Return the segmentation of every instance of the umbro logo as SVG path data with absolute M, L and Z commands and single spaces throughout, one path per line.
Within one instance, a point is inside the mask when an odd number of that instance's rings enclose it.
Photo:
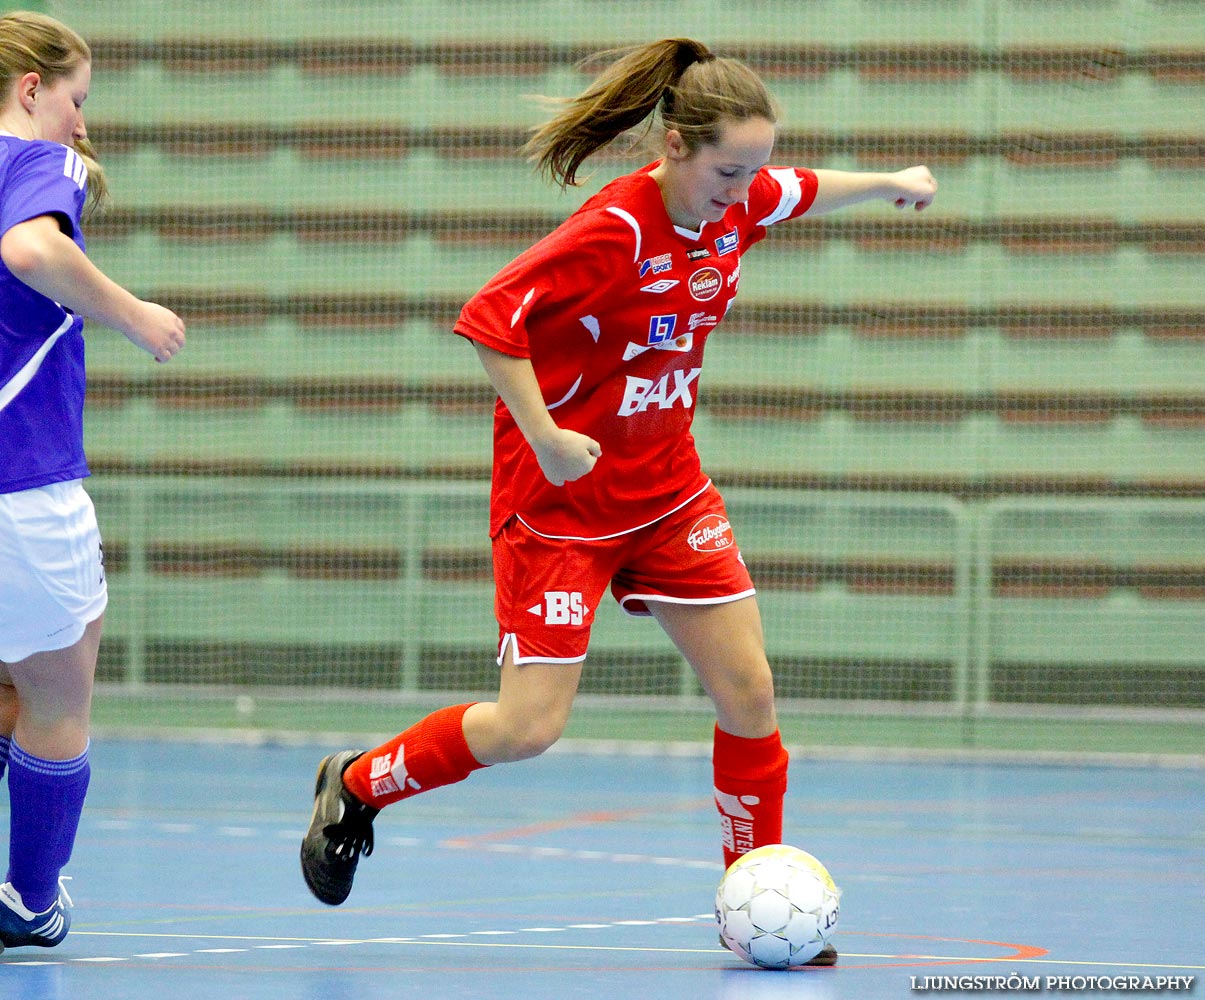
M 641 286 L 640 290 L 644 292 L 648 292 L 656 294 L 661 294 L 677 286 L 681 282 L 677 279 L 661 279 L 650 284 Z

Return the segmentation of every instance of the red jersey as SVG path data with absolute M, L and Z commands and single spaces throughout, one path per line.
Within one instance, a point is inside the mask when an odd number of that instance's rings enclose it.
M 691 431 L 706 338 L 729 310 L 739 285 L 741 256 L 772 224 L 804 214 L 813 202 L 818 182 L 809 169 L 764 167 L 751 184 L 747 202 L 730 207 L 722 220 L 693 233 L 671 223 L 650 164 L 605 186 L 566 221 L 495 275 L 462 309 L 454 331 L 501 353 L 530 359 L 555 423 L 596 439 L 602 454 L 591 473 L 558 488 L 547 481 L 531 449 L 501 399 L 496 406 L 490 535 L 515 514 L 535 532 L 553 537 L 604 538 L 638 529 L 679 508 L 707 486 Z

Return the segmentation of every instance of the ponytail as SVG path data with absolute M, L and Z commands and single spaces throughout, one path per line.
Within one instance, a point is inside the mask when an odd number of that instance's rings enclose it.
M 85 209 L 85 220 L 107 206 L 110 200 L 108 182 L 103 168 L 97 158 L 90 140 L 84 138 L 75 140 L 74 148 L 83 161 L 87 172 L 87 203 Z
M 601 53 L 601 57 L 619 56 L 584 92 L 574 98 L 549 101 L 564 108 L 544 125 L 536 127 L 523 150 L 528 159 L 562 188 L 578 184 L 577 171 L 585 159 L 649 118 L 660 106 L 664 125 L 680 130 L 692 150 L 702 143 L 715 141 L 721 115 L 741 119 L 759 115 L 775 121 L 773 106 L 765 87 L 752 71 L 735 60 L 716 58 L 702 43 L 684 38 L 660 40 L 633 48 Z

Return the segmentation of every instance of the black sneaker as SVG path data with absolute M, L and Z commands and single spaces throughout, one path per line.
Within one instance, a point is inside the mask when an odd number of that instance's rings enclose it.
M 371 855 L 374 844 L 372 822 L 379 810 L 360 802 L 343 786 L 342 775 L 347 766 L 362 755 L 363 751 L 345 750 L 328 756 L 319 764 L 315 790 L 315 802 L 311 823 L 300 849 L 301 869 L 307 885 L 317 899 L 331 906 L 342 904 L 349 895 L 359 857 Z

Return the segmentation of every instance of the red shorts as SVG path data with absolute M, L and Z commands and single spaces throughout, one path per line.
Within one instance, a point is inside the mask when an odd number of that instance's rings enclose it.
M 499 663 L 509 643 L 513 643 L 513 662 L 581 662 L 585 658 L 595 611 L 608 584 L 623 610 L 632 615 L 649 615 L 648 601 L 688 604 L 721 604 L 755 594 L 752 580 L 736 546 L 722 498 L 713 485 L 685 505 L 646 527 L 610 538 L 591 540 L 552 539 L 536 533 L 513 517 L 494 540 L 495 610 L 500 632 Z

